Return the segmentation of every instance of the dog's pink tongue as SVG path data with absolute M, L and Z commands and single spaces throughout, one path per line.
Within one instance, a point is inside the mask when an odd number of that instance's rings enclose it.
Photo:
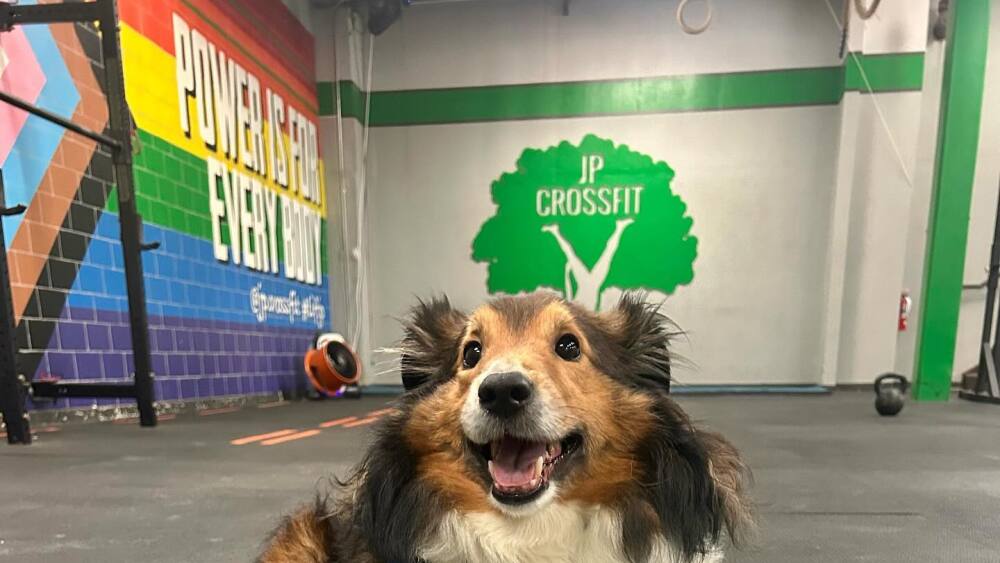
M 501 442 L 492 460 L 491 469 L 494 482 L 502 487 L 509 488 L 529 487 L 535 476 L 535 466 L 538 457 L 546 455 L 545 443 L 529 442 L 510 437 L 504 437 Z

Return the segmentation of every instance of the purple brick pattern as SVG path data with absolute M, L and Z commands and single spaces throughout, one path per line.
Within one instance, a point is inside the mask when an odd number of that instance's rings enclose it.
M 188 318 L 150 316 L 150 339 L 157 400 L 193 400 L 213 397 L 293 392 L 301 382 L 303 354 L 310 344 L 315 332 L 302 329 L 289 329 L 279 332 L 268 326 Z M 40 364 L 36 377 L 56 377 L 68 380 L 126 380 L 134 369 L 127 313 L 112 312 L 66 307 Z M 91 405 L 130 405 L 130 400 L 110 400 L 76 399 L 57 401 L 56 407 L 83 407 Z

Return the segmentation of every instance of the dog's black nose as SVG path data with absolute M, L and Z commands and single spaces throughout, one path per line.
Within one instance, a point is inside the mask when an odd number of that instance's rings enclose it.
M 516 372 L 493 374 L 485 378 L 480 387 L 478 393 L 480 404 L 485 410 L 499 417 L 510 417 L 519 412 L 531 399 L 533 395 L 533 384 L 523 374 Z

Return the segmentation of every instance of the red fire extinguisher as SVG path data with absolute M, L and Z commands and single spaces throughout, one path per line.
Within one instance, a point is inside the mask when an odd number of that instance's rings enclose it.
M 907 331 L 909 314 L 912 308 L 912 299 L 909 294 L 908 290 L 903 290 L 900 297 L 898 321 L 898 331 Z

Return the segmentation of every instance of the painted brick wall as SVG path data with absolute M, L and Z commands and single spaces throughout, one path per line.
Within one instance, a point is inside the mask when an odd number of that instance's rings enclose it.
M 207 159 L 220 157 L 177 126 L 178 100 L 171 20 L 175 12 L 259 78 L 263 87 L 282 93 L 289 107 L 315 122 L 316 98 L 312 81 L 313 39 L 278 2 L 253 2 L 253 10 L 242 11 L 229 0 L 185 0 L 154 2 L 120 0 L 123 54 L 129 102 L 137 121 L 140 152 L 135 156 L 136 204 L 145 222 L 144 239 L 161 241 L 161 248 L 143 254 L 156 397 L 160 400 L 192 400 L 226 396 L 297 392 L 302 386 L 301 357 L 316 331 L 329 327 L 326 251 L 322 249 L 318 284 L 289 279 L 284 243 L 278 243 L 279 272 L 259 272 L 215 257 Z M 117 201 L 109 153 L 34 117 L 25 118 L 0 108 L 0 161 L 8 203 L 26 203 L 29 211 L 21 218 L 4 218 L 18 328 L 19 369 L 31 377 L 76 380 L 124 380 L 131 376 L 133 365 Z M 34 26 L 0 36 L 0 47 L 9 63 L 0 70 L 0 87 L 95 130 L 106 129 L 107 113 L 101 83 L 100 38 L 91 26 Z M 321 315 L 291 317 L 254 312 L 254 298 L 261 295 L 307 297 L 325 312 Z M 32 405 L 39 408 L 131 403 L 125 400 L 76 399 Z M 270 16 L 283 24 L 265 40 L 253 34 Z M 292 190 L 268 181 L 262 172 L 261 184 L 287 198 L 299 197 Z M 221 244 L 230 245 L 228 217 L 221 219 Z M 270 228 L 286 233 L 280 209 Z M 275 63 L 292 54 L 295 63 L 284 69 Z M 317 212 L 325 210 L 323 202 L 308 202 Z M 286 137 L 277 151 L 290 146 Z

